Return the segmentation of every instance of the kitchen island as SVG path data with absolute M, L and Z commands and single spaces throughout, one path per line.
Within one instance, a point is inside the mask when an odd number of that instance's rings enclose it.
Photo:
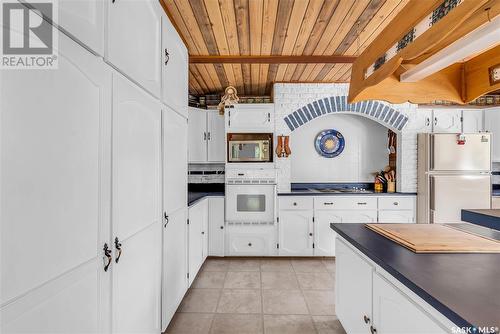
M 466 333 L 468 328 L 473 333 L 493 333 L 499 331 L 500 323 L 500 254 L 417 254 L 368 229 L 362 224 L 330 224 L 331 228 L 337 233 L 336 266 L 336 313 L 347 332 L 410 333 Z

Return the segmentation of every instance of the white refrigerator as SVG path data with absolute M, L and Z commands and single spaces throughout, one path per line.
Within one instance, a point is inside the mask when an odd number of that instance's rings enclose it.
M 418 168 L 417 223 L 448 223 L 461 222 L 461 209 L 489 209 L 491 205 L 491 137 L 490 133 L 458 134 L 448 133 L 430 134 L 420 133 L 418 137 Z

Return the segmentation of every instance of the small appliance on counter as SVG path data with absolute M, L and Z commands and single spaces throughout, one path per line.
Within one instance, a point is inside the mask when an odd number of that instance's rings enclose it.
M 417 205 L 418 209 L 417 222 L 422 223 L 446 223 L 461 222 L 461 209 L 489 209 L 491 205 L 491 135 L 487 133 L 459 134 L 448 133 L 434 134 L 428 134 L 420 133 L 418 137 L 418 186 Z
M 273 155 L 272 151 L 273 147 L 273 133 L 227 133 L 227 163 L 264 163 L 273 161 Z

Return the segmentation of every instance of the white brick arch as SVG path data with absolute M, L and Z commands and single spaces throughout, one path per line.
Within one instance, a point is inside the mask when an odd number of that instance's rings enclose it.
M 382 101 L 364 101 L 356 103 L 347 103 L 347 96 L 333 96 L 322 98 L 312 102 L 286 115 L 283 119 L 287 126 L 292 131 L 319 117 L 336 113 L 353 114 L 368 118 L 375 121 L 397 133 L 401 132 L 407 124 L 409 119 L 404 113 L 398 111 Z

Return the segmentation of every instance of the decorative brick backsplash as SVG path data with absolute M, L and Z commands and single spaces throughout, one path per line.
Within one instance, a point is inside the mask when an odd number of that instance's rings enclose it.
M 398 133 L 397 190 L 401 192 L 416 192 L 417 184 L 417 136 L 412 123 L 416 118 L 417 106 L 409 103 L 399 104 L 391 104 L 381 101 L 373 101 L 351 104 L 345 103 L 349 88 L 348 84 L 294 83 L 276 83 L 274 87 L 275 121 L 275 135 L 290 135 L 292 131 L 309 122 L 333 112 L 354 114 L 371 119 Z M 286 158 L 276 158 L 276 166 L 278 174 L 278 192 L 285 192 L 290 191 L 291 161 Z

